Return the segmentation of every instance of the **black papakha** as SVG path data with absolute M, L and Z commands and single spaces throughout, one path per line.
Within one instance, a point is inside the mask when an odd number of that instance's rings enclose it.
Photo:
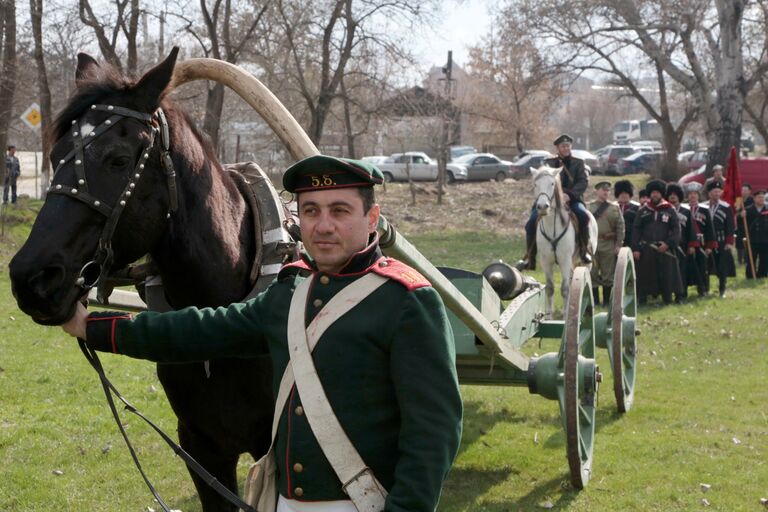
M 301 160 L 287 169 L 283 176 L 283 186 L 285 190 L 292 193 L 306 191 L 342 188 L 372 186 L 383 183 L 384 177 L 380 170 L 374 165 L 365 161 L 334 157 L 325 155 L 316 155 Z

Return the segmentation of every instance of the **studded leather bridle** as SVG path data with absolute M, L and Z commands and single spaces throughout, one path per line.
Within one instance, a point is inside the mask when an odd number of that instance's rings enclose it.
M 89 109 L 107 112 L 111 115 L 88 133 L 84 134 L 79 120 L 72 120 L 71 134 L 74 147 L 65 157 L 59 160 L 53 175 L 73 159 L 77 181 L 77 185 L 54 184 L 48 189 L 48 193 L 62 194 L 82 202 L 106 217 L 107 220 L 100 236 L 94 257 L 82 267 L 75 284 L 87 291 L 98 285 L 98 300 L 105 304 L 109 294 L 106 287 L 106 281 L 114 259 L 112 240 L 118 222 L 143 172 L 158 135 L 161 143 L 161 164 L 165 172 L 169 195 L 169 215 L 177 210 L 178 206 L 176 175 L 169 149 L 170 145 L 169 127 L 163 110 L 159 108 L 151 114 L 113 105 L 94 104 Z M 90 193 L 84 165 L 84 149 L 100 136 L 123 120 L 132 118 L 139 120 L 149 128 L 149 141 L 143 149 L 127 183 L 115 204 L 110 206 Z M 98 274 L 93 273 L 97 267 Z

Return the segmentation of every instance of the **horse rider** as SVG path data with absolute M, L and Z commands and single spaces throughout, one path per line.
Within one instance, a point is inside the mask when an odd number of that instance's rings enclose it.
M 618 204 L 608 200 L 612 185 L 607 181 L 600 181 L 594 186 L 597 198 L 588 204 L 588 209 L 595 218 L 598 229 L 598 242 L 594 257 L 594 261 L 591 271 L 593 296 L 595 304 L 600 304 L 599 295 L 599 286 L 603 286 L 603 305 L 607 305 L 610 298 L 612 288 L 617 255 L 623 244 L 625 232 L 624 218 Z
M 680 225 L 677 214 L 671 204 L 662 198 L 667 188 L 665 182 L 658 180 L 651 180 L 646 187 L 649 194 L 649 202 L 639 210 L 633 226 L 632 243 L 633 256 L 637 262 L 637 295 L 639 304 L 645 304 L 649 296 L 661 295 L 664 304 L 672 304 L 672 293 L 680 293 L 681 283 L 675 251 L 680 239 Z
M 557 156 L 547 159 L 543 163 L 551 168 L 562 168 L 560 175 L 561 184 L 563 191 L 563 203 L 568 205 L 578 220 L 578 232 L 577 241 L 581 260 L 586 264 L 591 263 L 592 258 L 588 250 L 589 237 L 588 224 L 589 217 L 583 201 L 583 195 L 587 188 L 589 177 L 583 160 L 572 156 L 571 151 L 573 138 L 566 134 L 561 134 L 553 143 L 557 149 Z M 531 215 L 525 226 L 526 236 L 526 258 L 517 262 L 516 268 L 535 270 L 536 248 L 536 230 L 538 219 L 538 212 L 534 205 L 531 210 Z
M 269 288 L 250 301 L 219 308 L 190 308 L 166 313 L 144 312 L 132 317 L 123 313 L 90 313 L 80 304 L 64 330 L 83 339 L 94 349 L 155 361 L 176 362 L 197 361 L 223 357 L 248 357 L 269 353 L 274 366 L 273 389 L 286 406 L 275 408 L 279 421 L 273 447 L 277 470 L 277 510 L 289 512 L 335 511 L 356 512 L 355 499 L 378 488 L 364 485 L 370 478 L 388 492 L 382 510 L 431 512 L 436 509 L 442 486 L 458 450 L 461 434 L 462 404 L 457 380 L 454 342 L 443 301 L 425 278 L 402 262 L 382 256 L 376 231 L 380 209 L 374 198 L 374 185 L 383 183 L 382 171 L 367 162 L 316 155 L 292 165 L 283 176 L 284 189 L 296 194 L 302 239 L 306 251 L 299 262 L 285 265 Z M 340 438 L 324 445 L 316 437 L 329 427 L 328 417 L 314 412 L 319 388 L 323 388 L 329 405 L 365 466 L 343 485 L 330 458 L 338 461 Z M 302 361 L 321 382 L 309 387 L 296 353 L 306 354 Z M 344 310 L 345 303 L 354 307 L 318 334 L 323 322 Z M 297 384 L 287 390 L 279 384 L 288 367 Z M 311 355 L 306 348 L 313 336 L 318 342 Z
M 614 196 L 617 200 L 624 219 L 625 233 L 623 243 L 624 246 L 630 246 L 632 228 L 640 203 L 632 200 L 634 193 L 634 185 L 628 180 L 618 180 L 614 185 Z

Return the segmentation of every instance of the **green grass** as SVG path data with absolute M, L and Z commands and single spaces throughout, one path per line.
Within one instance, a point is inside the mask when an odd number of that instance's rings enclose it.
M 569 489 L 563 432 L 556 403 L 529 394 L 525 388 L 462 386 L 465 408 L 464 434 L 460 454 L 446 484 L 440 511 L 536 511 L 549 501 L 557 511 L 686 511 L 702 509 L 724 511 L 761 510 L 760 497 L 768 497 L 768 350 L 766 297 L 768 286 L 738 279 L 729 288 L 729 298 L 696 300 L 682 306 L 641 308 L 636 401 L 629 415 L 617 415 L 606 353 L 601 350 L 597 358 L 605 374 L 598 407 L 593 480 L 581 493 Z M 12 297 L 5 264 L 27 227 L 36 205 L 23 203 L 9 233 L 2 241 L 3 259 L 0 281 L 0 511 L 89 510 L 143 511 L 156 506 L 133 465 L 110 415 L 96 377 L 73 341 L 58 329 L 37 326 L 19 312 Z M 407 238 L 437 265 L 456 266 L 479 272 L 493 259 L 515 260 L 522 252 L 521 239 L 498 240 L 491 234 L 455 231 L 436 233 L 406 233 Z M 137 417 L 122 416 L 150 477 L 171 507 L 187 511 L 201 510 L 183 464 Z M 115 385 L 138 407 L 170 434 L 175 431 L 175 421 L 150 363 L 106 355 L 102 358 Z M 557 351 L 554 341 L 540 348 L 533 342 L 527 351 Z M 241 476 L 249 463 L 244 457 L 240 464 Z M 699 483 L 712 485 L 706 494 L 700 490 Z

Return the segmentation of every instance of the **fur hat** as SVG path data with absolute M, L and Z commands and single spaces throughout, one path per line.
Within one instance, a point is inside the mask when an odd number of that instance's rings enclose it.
M 685 184 L 685 190 L 687 194 L 689 194 L 693 192 L 695 192 L 700 195 L 703 187 L 701 183 L 693 181 L 690 182 Z
M 666 184 L 663 180 L 655 179 L 648 182 L 646 189 L 648 192 L 649 197 L 652 191 L 658 191 L 664 197 L 666 190 Z
M 632 183 L 628 180 L 620 180 L 614 183 L 614 195 L 617 199 L 621 193 L 627 193 L 632 198 L 634 194 L 634 187 Z
M 709 181 L 706 185 L 706 191 L 709 192 L 714 188 L 718 188 L 722 189 L 724 188 L 724 184 L 722 181 L 718 180 L 711 180 L 713 181 Z
M 670 194 L 675 194 L 678 198 L 679 202 L 684 200 L 685 196 L 682 188 L 677 182 L 667 183 L 666 190 L 665 199 L 669 199 Z

